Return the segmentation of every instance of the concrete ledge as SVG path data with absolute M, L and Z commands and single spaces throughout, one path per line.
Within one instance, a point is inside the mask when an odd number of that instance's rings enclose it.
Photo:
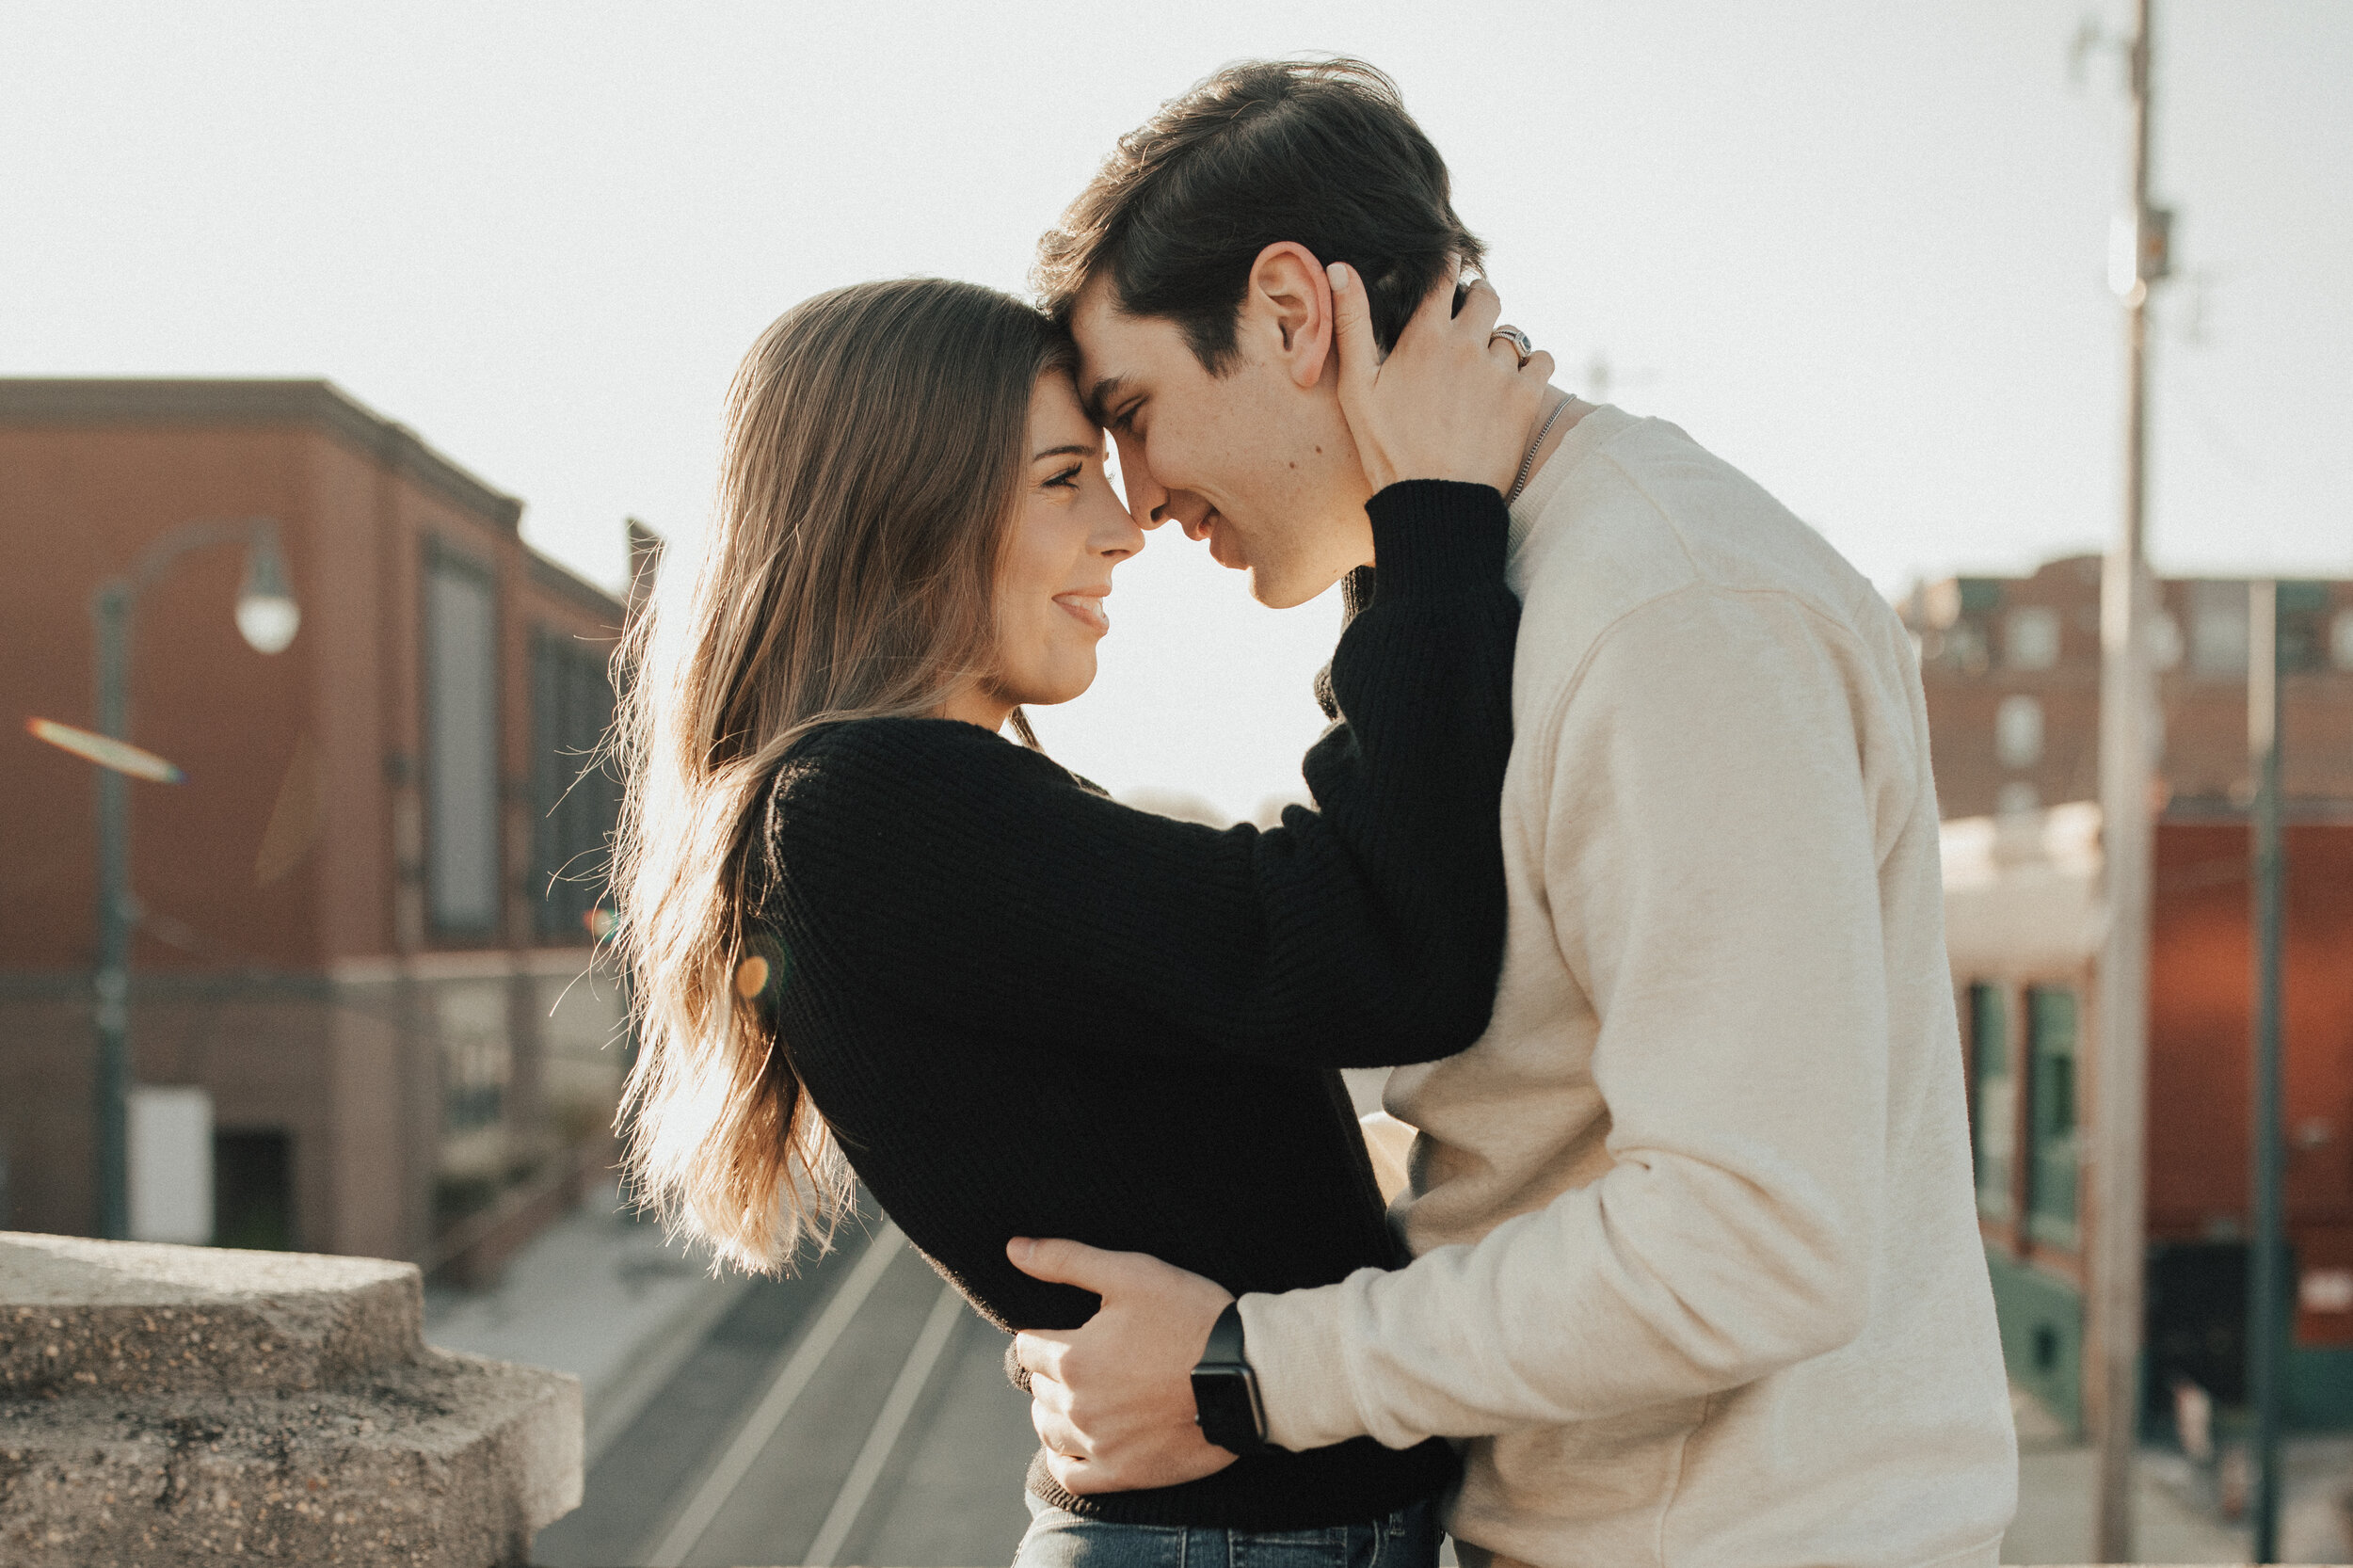
M 391 1563 L 472 1568 L 527 1562 L 531 1534 L 579 1503 L 579 1385 L 567 1375 L 431 1351 L 418 1364 L 389 1370 L 350 1388 L 302 1394 L 123 1400 L 63 1399 L 0 1407 L 0 1559 L 16 1568 L 79 1568 L 93 1563 L 172 1564 L 244 1555 L 305 1563 Z
M 243 1555 L 307 1564 L 402 1564 L 416 1568 L 508 1568 L 527 1562 L 532 1533 L 579 1504 L 582 1480 L 581 1385 L 570 1375 L 427 1349 L 421 1343 L 421 1284 L 413 1265 L 361 1259 L 104 1242 L 0 1232 L 0 1560 L 14 1568 L 78 1568 L 102 1561 L 164 1568 Z
M 422 1348 L 422 1285 L 414 1266 L 379 1260 L 97 1240 L 0 1231 L 0 1398 L 21 1398 L 79 1387 L 130 1393 L 311 1389 L 413 1359 Z

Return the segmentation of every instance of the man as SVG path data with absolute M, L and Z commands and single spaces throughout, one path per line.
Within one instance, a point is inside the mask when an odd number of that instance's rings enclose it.
M 1529 424 L 1526 487 L 1513 503 L 1512 584 L 1524 599 L 1503 820 L 1511 932 L 1492 1028 L 1467 1052 L 1392 1074 L 1385 1103 L 1417 1129 L 1410 1190 L 1393 1210 L 1417 1261 L 1324 1288 L 1240 1301 L 1241 1351 L 1263 1400 L 1263 1437 L 1296 1450 L 1366 1434 L 1401 1448 L 1433 1434 L 1467 1440 L 1467 1476 L 1449 1522 L 1466 1559 L 1548 1564 L 1993 1564 L 2014 1504 L 2015 1443 L 1972 1197 L 1959 1039 L 1943 945 L 1938 827 L 1919 679 L 1902 627 L 1867 583 L 1769 495 L 1671 425 L 1554 395 Z M 1230 66 L 1130 134 L 1042 247 L 1040 284 L 1081 345 L 1080 391 L 1117 440 L 1132 509 L 1148 521 L 1175 518 L 1272 606 L 1301 603 L 1370 559 L 1363 474 L 1337 402 L 1340 370 L 1386 347 L 1430 285 L 1481 251 L 1451 209 L 1446 168 L 1378 72 L 1346 61 Z M 1170 1484 L 1210 1472 L 1257 1439 L 1221 1407 L 1206 1442 L 1189 1377 L 1229 1301 L 1212 1283 L 1142 1256 L 1017 1240 L 1010 1251 L 1030 1272 L 1099 1292 L 1104 1307 L 1082 1330 L 1019 1338 L 1057 1480 L 1076 1493 Z

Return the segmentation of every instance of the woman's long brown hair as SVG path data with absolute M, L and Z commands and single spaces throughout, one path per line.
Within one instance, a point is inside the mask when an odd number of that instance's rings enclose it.
M 806 1230 L 827 1238 L 848 1197 L 848 1176 L 764 1009 L 734 984 L 757 935 L 746 904 L 766 787 L 785 752 L 813 726 L 854 717 L 933 714 L 959 686 L 989 678 L 993 586 L 1001 540 L 1021 497 L 1028 408 L 1038 377 L 1073 363 L 1067 339 L 1030 305 L 975 284 L 912 280 L 855 285 L 805 300 L 769 327 L 744 360 L 730 391 L 717 503 L 689 596 L 660 593 L 623 648 L 625 690 L 616 739 L 627 786 L 613 870 L 638 1055 L 623 1098 L 627 1170 L 635 1197 L 742 1268 L 776 1272 Z

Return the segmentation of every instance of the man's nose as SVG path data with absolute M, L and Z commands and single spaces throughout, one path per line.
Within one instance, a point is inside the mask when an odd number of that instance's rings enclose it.
M 1142 444 L 1123 435 L 1114 434 L 1113 440 L 1118 454 L 1120 475 L 1129 512 L 1139 526 L 1147 529 L 1157 527 L 1167 519 L 1168 491 L 1152 477 Z

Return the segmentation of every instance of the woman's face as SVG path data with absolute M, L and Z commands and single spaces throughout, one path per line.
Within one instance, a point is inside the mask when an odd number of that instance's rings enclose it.
M 1110 628 L 1102 601 L 1111 591 L 1112 568 L 1143 548 L 1144 536 L 1111 487 L 1104 470 L 1103 435 L 1084 414 L 1068 376 L 1056 371 L 1041 377 L 1032 392 L 1025 445 L 1028 461 L 1023 499 L 1003 546 L 995 594 L 996 652 L 992 696 L 1004 706 L 1058 704 L 1077 697 L 1090 686 L 1096 673 L 1096 643 Z

